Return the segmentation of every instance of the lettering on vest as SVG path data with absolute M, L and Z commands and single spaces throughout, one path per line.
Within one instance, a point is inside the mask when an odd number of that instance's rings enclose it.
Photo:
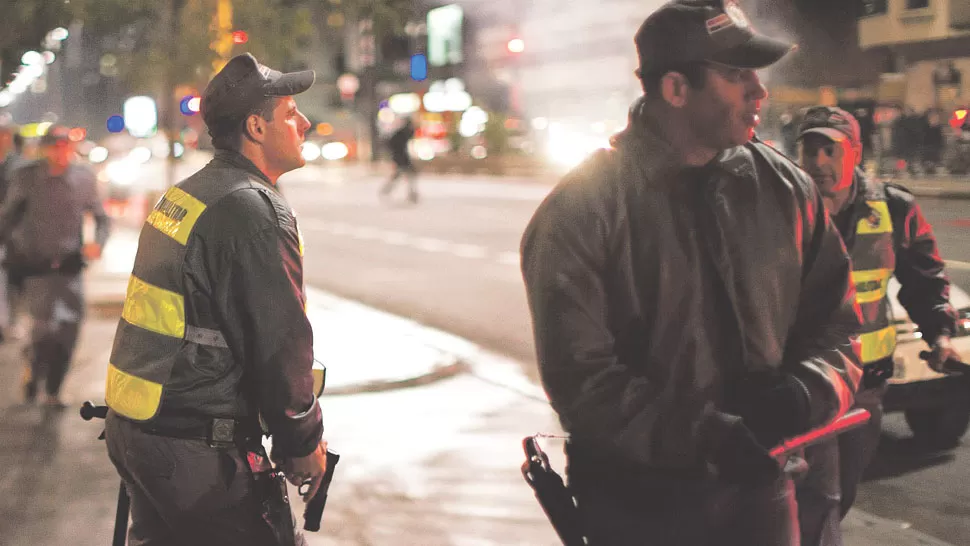
M 856 292 L 859 293 L 871 292 L 874 291 L 881 290 L 882 282 L 878 280 L 868 280 L 856 284 Z
M 188 213 L 188 210 L 171 201 L 166 197 L 163 196 L 155 206 L 155 210 L 176 221 L 182 221 Z

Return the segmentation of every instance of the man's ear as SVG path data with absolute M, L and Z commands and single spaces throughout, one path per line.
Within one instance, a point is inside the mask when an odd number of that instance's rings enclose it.
M 660 85 L 661 94 L 663 98 L 667 103 L 676 108 L 680 108 L 686 105 L 690 87 L 689 83 L 684 75 L 678 72 L 668 72 L 661 78 Z
M 265 121 L 260 115 L 252 114 L 246 118 L 244 129 L 245 129 L 244 133 L 247 138 L 255 142 L 262 142 L 265 132 Z

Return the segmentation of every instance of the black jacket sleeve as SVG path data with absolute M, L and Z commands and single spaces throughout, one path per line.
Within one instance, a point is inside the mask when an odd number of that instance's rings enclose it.
M 803 278 L 796 318 L 786 347 L 784 367 L 808 388 L 810 403 L 809 427 L 822 426 L 844 414 L 850 408 L 861 377 L 861 357 L 857 334 L 862 324 L 854 287 L 851 281 L 851 263 L 841 237 L 829 216 L 819 195 L 810 180 L 804 186 L 809 192 L 805 195 L 803 254 Z
M 896 258 L 895 275 L 900 284 L 898 299 L 912 319 L 918 325 L 926 342 L 931 346 L 939 335 L 950 335 L 954 333 L 957 314 L 949 301 L 949 281 L 944 269 L 944 262 L 939 253 L 932 227 L 923 215 L 912 194 L 900 186 L 886 185 L 887 203 L 892 221 Z
M 276 206 L 261 192 L 245 190 L 237 192 L 235 207 L 227 207 L 222 216 L 230 214 L 246 219 L 247 231 L 238 231 L 222 261 L 229 273 L 220 312 L 228 322 L 226 337 L 230 348 L 245 366 L 245 380 L 259 412 L 273 437 L 274 451 L 284 457 L 299 457 L 311 453 L 320 442 L 323 430 L 321 411 L 313 392 L 312 366 L 313 356 L 313 333 L 305 312 L 302 253 L 295 218 L 288 211 Z M 233 227 L 240 227 L 227 219 Z

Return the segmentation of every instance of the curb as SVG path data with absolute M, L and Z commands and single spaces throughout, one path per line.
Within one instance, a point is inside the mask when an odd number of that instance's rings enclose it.
M 325 387 L 324 396 L 342 396 L 369 393 L 373 393 L 410 388 L 427 385 L 471 371 L 467 363 L 454 356 L 448 355 L 447 361 L 437 364 L 426 373 L 417 376 L 393 380 L 377 380 L 336 387 Z
M 382 379 L 349 384 L 338 386 L 328 386 L 325 390 L 325 396 L 341 396 L 398 390 L 431 384 L 439 381 L 457 376 L 471 371 L 471 367 L 466 361 L 451 353 L 442 352 L 442 356 L 427 372 L 415 376 L 393 379 Z M 124 298 L 112 297 L 89 298 L 86 305 L 89 314 L 96 315 L 102 319 L 108 320 L 120 318 L 123 308 Z

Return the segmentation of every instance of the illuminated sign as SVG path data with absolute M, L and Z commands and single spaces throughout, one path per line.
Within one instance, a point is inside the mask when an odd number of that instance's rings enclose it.
M 428 41 L 428 61 L 430 65 L 438 67 L 461 63 L 463 59 L 462 37 L 463 11 L 459 5 L 448 5 L 428 11 L 427 17 Z

